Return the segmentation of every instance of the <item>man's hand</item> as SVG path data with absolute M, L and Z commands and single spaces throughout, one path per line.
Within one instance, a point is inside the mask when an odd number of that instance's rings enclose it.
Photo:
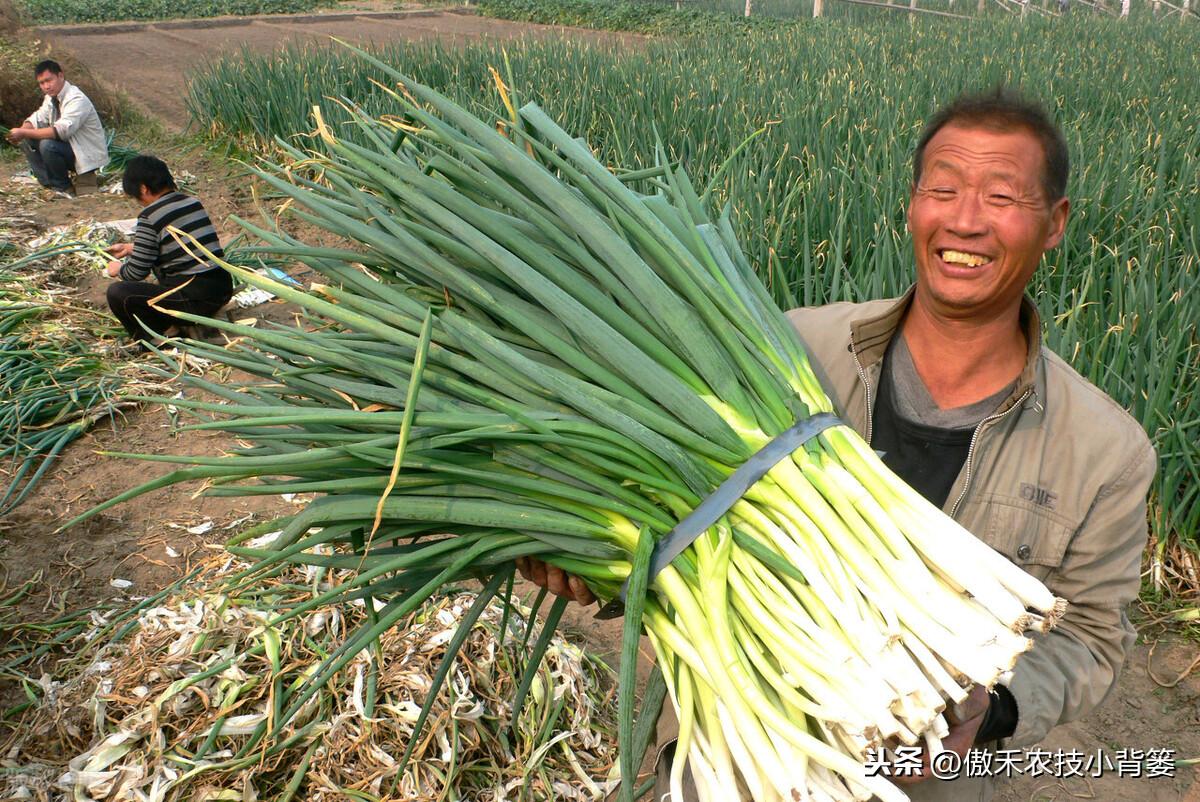
M 517 567 L 525 579 L 556 594 L 586 605 L 591 604 L 597 600 L 581 578 L 567 573 L 559 568 L 532 557 L 523 557 L 516 560 Z
M 133 249 L 133 245 L 130 243 L 115 243 L 104 250 L 117 259 L 122 259 L 129 256 Z
M 119 276 L 122 265 L 122 261 L 113 261 L 108 263 L 105 269 L 106 274 L 110 277 L 115 278 Z
M 945 717 L 949 725 L 949 733 L 942 741 L 943 750 L 955 752 L 964 759 L 974 743 L 976 735 L 991 703 L 991 698 L 985 686 L 976 685 L 962 703 L 946 710 Z M 892 777 L 893 782 L 898 785 L 909 785 L 922 782 L 932 777 L 929 752 L 923 749 L 921 770 L 920 774 Z
M 25 139 L 28 132 L 26 128 L 12 128 L 9 132 L 7 137 L 8 141 L 14 145 Z

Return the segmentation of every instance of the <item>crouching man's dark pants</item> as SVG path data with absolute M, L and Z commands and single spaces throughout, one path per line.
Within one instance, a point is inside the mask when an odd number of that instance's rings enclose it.
M 20 147 L 28 162 L 31 172 L 41 185 L 54 190 L 67 191 L 71 189 L 70 171 L 75 167 L 75 155 L 70 145 L 66 142 L 53 139 L 31 140 L 26 139 L 20 142 Z

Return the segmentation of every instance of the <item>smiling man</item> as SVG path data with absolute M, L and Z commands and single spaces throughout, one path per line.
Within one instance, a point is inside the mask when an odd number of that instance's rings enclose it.
M 1010 92 L 999 90 L 957 99 L 930 119 L 915 149 L 908 218 L 914 248 L 915 284 L 902 298 L 857 304 L 839 303 L 789 313 L 837 407 L 901 477 L 980 538 L 1072 603 L 1060 625 L 1020 658 L 1009 686 L 976 690 L 959 710 L 947 711 L 953 728 L 944 745 L 962 756 L 973 746 L 1015 748 L 1036 744 L 1057 724 L 1077 719 L 1098 705 L 1112 688 L 1135 634 L 1125 610 L 1139 590 L 1140 560 L 1147 538 L 1146 495 L 1155 471 L 1156 458 L 1145 432 L 1126 412 L 1041 344 L 1041 322 L 1026 290 L 1045 253 L 1061 242 L 1071 206 L 1066 194 L 1069 163 L 1064 137 L 1042 108 Z M 983 775 L 934 780 L 927 756 L 923 776 L 900 779 L 912 800 L 985 800 L 991 798 L 995 779 Z
M 26 119 L 22 126 L 11 130 L 8 139 L 22 150 L 35 177 L 41 185 L 64 197 L 74 197 L 77 187 L 82 193 L 96 187 L 95 172 L 108 163 L 107 143 L 98 113 L 89 98 L 77 87 L 67 81 L 61 65 L 52 60 L 45 60 L 35 66 L 34 71 L 39 87 L 45 95 L 42 106 Z M 77 178 L 72 182 L 72 172 Z
M 1112 688 L 1135 634 L 1125 610 L 1139 590 L 1141 556 L 1147 540 L 1146 498 L 1157 460 L 1145 432 L 1126 412 L 1042 345 L 1039 314 L 1025 292 L 1045 253 L 1060 244 L 1071 207 L 1065 191 L 1070 163 L 1064 138 L 1043 109 L 1008 91 L 959 98 L 932 116 L 915 148 L 908 218 L 914 248 L 915 284 L 902 298 L 792 310 L 789 315 L 828 394 L 840 413 L 905 481 L 980 538 L 1071 603 L 1059 625 L 1019 659 L 1008 687 L 976 688 L 962 705 L 946 712 L 951 728 L 942 745 L 962 759 L 972 747 L 1016 749 L 1038 743 L 1055 725 L 1080 718 L 1101 702 Z M 965 762 L 957 777 L 945 761 L 935 773 L 926 754 L 920 775 L 895 779 L 915 802 L 975 802 L 991 799 L 995 782 L 988 757 Z M 520 563 L 525 576 L 557 593 L 587 604 L 593 597 L 581 580 L 528 558 Z M 660 721 L 657 800 L 669 799 L 669 765 L 677 724 L 668 708 Z M 1018 753 L 1009 772 L 1024 767 Z M 686 802 L 696 798 L 685 782 Z

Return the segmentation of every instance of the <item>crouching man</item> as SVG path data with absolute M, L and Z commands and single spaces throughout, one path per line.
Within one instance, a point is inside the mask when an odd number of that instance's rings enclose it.
M 96 171 L 108 163 L 108 155 L 105 133 L 94 105 L 80 89 L 66 80 L 62 67 L 54 60 L 44 60 L 35 66 L 35 77 L 45 97 L 40 108 L 26 119 L 22 126 L 11 130 L 8 139 L 22 150 L 35 177 L 41 185 L 64 197 L 73 197 L 77 190 L 84 194 L 96 188 Z

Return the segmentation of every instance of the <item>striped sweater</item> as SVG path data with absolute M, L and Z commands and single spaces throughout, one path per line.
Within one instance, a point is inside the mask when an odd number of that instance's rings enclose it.
M 138 216 L 132 251 L 121 267 L 120 278 L 129 281 L 142 281 L 152 272 L 161 283 L 165 278 L 192 275 L 216 268 L 211 262 L 198 260 L 189 255 L 167 229 L 172 226 L 187 233 L 217 257 L 224 257 L 218 236 L 211 220 L 200 201 L 196 198 L 174 191 L 167 194 L 145 207 Z M 202 253 L 188 239 L 183 238 L 192 252 L 202 257 Z

